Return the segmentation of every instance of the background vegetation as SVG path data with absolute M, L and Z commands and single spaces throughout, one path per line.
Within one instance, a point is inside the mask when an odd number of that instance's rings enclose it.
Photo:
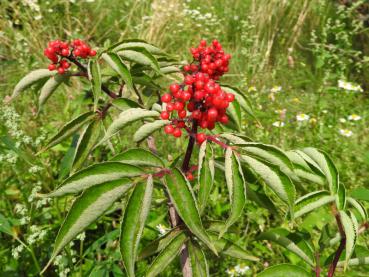
M 2 0 L 0 5 L 0 96 L 5 101 L 15 85 L 29 70 L 48 66 L 42 50 L 51 39 L 83 38 L 95 47 L 103 46 L 107 40 L 114 42 L 124 38 L 143 38 L 182 60 L 189 58 L 188 49 L 202 38 L 210 40 L 217 38 L 228 52 L 232 53 L 231 72 L 225 77 L 225 81 L 240 88 L 252 98 L 256 114 L 260 122 L 244 119 L 244 134 L 256 140 L 277 145 L 285 149 L 312 146 L 328 151 L 337 164 L 344 184 L 358 199 L 369 200 L 362 188 L 369 187 L 369 129 L 368 124 L 369 108 L 369 5 L 362 1 L 306 0 L 231 0 L 226 2 L 219 0 L 192 0 L 62 1 L 12 1 Z M 76 82 L 58 91 L 37 117 L 36 91 L 31 91 L 12 105 L 1 105 L 0 117 L 0 276 L 33 276 L 48 259 L 54 237 L 69 205 L 68 199 L 33 202 L 36 192 L 52 190 L 69 172 L 68 164 L 78 138 L 53 148 L 48 153 L 35 158 L 34 154 L 39 150 L 47 138 L 54 134 L 61 124 L 75 115 L 86 100 L 87 88 Z M 100 226 L 93 226 L 58 259 L 53 269 L 56 275 L 104 276 L 107 272 L 122 277 L 115 227 L 120 222 L 114 208 L 101 221 Z M 251 268 L 244 273 L 251 275 L 270 265 L 287 261 L 298 264 L 300 259 L 269 243 L 252 240 L 257 233 L 271 227 L 278 227 L 283 221 L 249 201 L 242 224 L 237 226 L 242 239 L 238 241 L 254 255 L 262 257 L 262 263 L 246 263 Z M 304 218 L 300 226 L 308 232 L 319 232 L 325 221 L 331 221 L 329 210 L 321 209 Z M 210 264 L 211 276 L 226 276 L 239 262 L 229 259 L 213 260 Z M 222 219 L 229 208 L 225 203 L 227 195 L 216 189 L 212 195 L 214 207 L 207 211 Z M 156 138 L 159 150 L 171 155 L 186 145 L 162 135 Z M 144 235 L 151 240 L 159 235 L 158 225 L 168 226 L 166 219 L 150 213 L 149 225 Z M 367 268 L 351 268 L 348 272 L 339 274 L 347 276 L 367 276 Z M 124 150 L 130 142 L 123 136 L 117 151 Z M 167 271 L 169 276 L 181 274 L 174 267 Z M 361 243 L 366 244 L 367 235 L 360 237 Z M 305 187 L 306 191 L 314 191 L 314 187 Z M 92 158 L 105 159 L 98 154 Z M 361 255 L 369 256 L 363 249 Z

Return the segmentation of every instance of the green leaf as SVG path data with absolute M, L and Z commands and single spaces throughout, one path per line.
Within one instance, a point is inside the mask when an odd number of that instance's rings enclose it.
M 350 266 L 363 265 L 368 265 L 369 263 L 369 257 L 360 257 L 358 258 L 354 258 L 347 261 L 348 262 L 342 261 L 338 262 L 337 266 L 340 267 L 344 267 L 346 264 Z
M 303 196 L 300 198 L 295 202 L 294 213 L 294 217 L 296 218 L 301 216 L 325 205 L 334 201 L 335 197 L 330 195 L 328 191 L 320 190 L 322 191 L 315 191 Z
M 67 123 L 60 129 L 58 133 L 51 138 L 45 147 L 41 151 L 41 152 L 45 151 L 54 146 L 58 144 L 72 135 L 76 132 L 84 125 L 88 122 L 92 120 L 95 115 L 95 113 L 91 111 L 80 115 Z
M 227 93 L 231 93 L 235 95 L 235 98 L 236 100 L 239 104 L 242 109 L 251 116 L 256 119 L 256 118 L 253 112 L 251 103 L 244 93 L 243 93 L 238 89 L 227 85 L 223 85 L 222 87 L 221 85 L 222 90 L 226 91 Z
M 237 134 L 227 133 L 223 133 L 219 136 L 227 140 L 231 143 L 235 145 L 242 144 L 246 144 L 248 142 L 252 141 L 251 139 L 243 135 Z
M 165 184 L 169 195 L 171 200 L 179 215 L 186 225 L 191 232 L 202 241 L 216 254 L 217 252 L 212 243 L 208 235 L 203 227 L 200 217 L 197 205 L 191 186 L 183 175 L 178 168 L 173 168 L 171 174 L 167 174 L 165 177 Z
M 355 248 L 358 232 L 358 224 L 356 219 L 354 215 L 350 213 L 350 217 L 345 211 L 339 211 L 339 212 L 341 219 L 346 238 L 346 247 L 345 245 L 346 251 L 345 260 L 346 266 Z
M 162 160 L 157 156 L 151 152 L 147 150 L 140 148 L 133 148 L 119 154 L 114 157 L 113 157 L 111 161 L 116 161 L 125 163 L 138 166 L 163 167 L 165 166 Z
M 210 276 L 209 273 L 208 263 L 207 262 L 206 257 L 200 246 L 195 242 L 190 241 L 187 245 L 189 254 L 192 272 L 193 277 L 205 277 Z
M 339 210 L 345 210 L 346 206 L 346 190 L 343 184 L 341 183 L 340 182 L 339 187 L 336 196 L 336 205 Z
M 358 200 L 367 201 L 369 202 L 369 189 L 361 187 L 359 188 L 353 189 L 351 192 L 351 196 L 356 199 Z
M 287 264 L 279 264 L 281 265 L 276 265 L 268 268 L 262 272 L 257 275 L 257 277 L 284 277 L 288 276 L 293 277 L 310 277 L 313 275 L 312 274 L 308 272 L 303 268 L 299 266 L 295 265 Z
M 201 215 L 204 210 L 208 199 L 213 186 L 214 181 L 215 169 L 213 151 L 211 147 L 207 145 L 205 140 L 200 147 L 198 161 L 199 165 L 198 166 L 198 184 L 199 188 L 198 193 L 198 197 L 199 211 Z M 210 158 L 207 158 L 207 154 L 210 150 Z
M 229 146 L 225 153 L 225 177 L 227 185 L 229 191 L 231 206 L 231 211 L 229 217 L 226 222 L 226 226 L 219 236 L 222 237 L 229 227 L 235 223 L 239 218 L 242 215 L 244 207 L 246 203 L 246 186 L 240 162 Z
M 141 47 L 129 47 L 117 52 L 118 55 L 127 60 L 133 62 L 148 66 L 149 66 L 154 70 L 159 73 L 160 73 L 160 68 L 158 62 L 154 56 L 148 51 L 145 48 Z
M 154 132 L 161 129 L 162 128 L 166 125 L 170 123 L 172 121 L 166 120 L 156 120 L 153 122 L 147 123 L 141 126 L 135 133 L 133 137 L 134 142 L 136 142 L 137 143 L 142 141 L 152 134 Z
M 161 73 L 164 74 L 168 74 L 181 72 L 181 71 L 178 67 L 170 65 L 168 66 L 164 66 L 160 68 Z
M 120 250 L 124 265 L 126 269 L 128 276 L 135 276 L 135 261 L 137 256 L 137 252 L 140 240 L 145 224 L 146 219 L 150 209 L 153 189 L 153 179 L 151 175 L 149 175 L 146 185 L 142 183 L 136 184 L 135 188 L 126 206 L 121 226 L 120 245 Z
M 166 248 L 171 241 L 185 231 L 182 231 L 184 230 L 174 229 L 164 235 L 153 241 L 148 244 L 140 253 L 137 260 L 141 260 L 146 258 L 159 252 Z
M 291 179 L 298 180 L 297 176 L 295 175 L 292 163 L 284 151 L 272 145 L 263 144 L 261 143 L 247 142 L 241 146 L 246 153 L 250 154 L 255 157 L 260 158 L 272 164 L 279 166 L 282 172 L 289 176 Z
M 218 235 L 213 233 L 209 233 L 209 235 L 213 242 L 218 252 L 224 255 L 225 255 L 238 259 L 253 261 L 259 261 L 259 258 L 251 255 L 245 250 L 241 247 L 229 240 L 224 238 L 218 238 L 219 236 Z
M 261 177 L 268 186 L 275 192 L 278 197 L 289 205 L 291 212 L 293 207 L 295 199 L 295 188 L 289 177 L 278 168 L 278 167 L 271 165 L 263 163 L 260 161 L 251 157 L 245 155 L 241 155 L 240 159 L 250 167 L 257 175 Z
M 144 172 L 143 170 L 135 166 L 122 163 L 118 162 L 104 162 L 99 164 L 95 164 L 77 172 L 68 178 L 54 191 L 46 195 L 46 197 L 59 197 L 68 194 L 77 193 L 88 188 L 104 183 L 104 182 L 116 180 L 126 177 L 134 177 L 142 175 Z
M 232 121 L 236 124 L 238 130 L 241 130 L 241 113 L 240 106 L 237 102 L 233 101 L 235 102 L 230 103 L 228 109 L 227 107 L 227 112 Z
M 112 46 L 110 49 L 114 51 L 118 51 L 124 49 L 135 47 L 140 47 L 144 48 L 148 51 L 153 54 L 163 54 L 163 51 L 161 50 L 157 47 L 151 44 L 150 44 L 143 40 L 135 39 L 132 39 L 128 40 L 124 40 Z
M 90 152 L 99 139 L 101 131 L 101 121 L 99 120 L 94 120 L 88 125 L 80 136 L 78 141 L 74 158 L 73 163 L 72 172 L 74 172 L 80 168 L 81 168 L 83 164 L 87 158 Z
M 56 74 L 47 81 L 43 86 L 40 93 L 38 105 L 39 109 L 40 110 L 43 105 L 57 88 L 58 88 L 61 83 L 65 81 L 69 78 L 69 75 L 67 74 L 59 75 L 61 74 Z
M 124 111 L 133 108 L 137 108 L 141 107 L 138 103 L 130 99 L 126 98 L 116 98 L 118 99 L 113 99 L 112 104 L 116 107 L 122 111 Z
M 316 163 L 325 175 L 327 179 L 329 185 L 330 191 L 333 195 L 337 193 L 338 192 L 339 184 L 339 175 L 337 170 L 334 164 L 329 156 L 324 152 L 320 150 L 313 148 L 304 148 L 303 151 L 306 154 Z
M 100 143 L 101 143 L 107 140 L 111 137 L 116 134 L 123 128 L 129 124 L 135 121 L 149 117 L 156 117 L 160 115 L 158 112 L 154 111 L 147 110 L 139 108 L 133 108 L 124 111 L 119 115 L 117 119 L 114 120 L 107 130 L 105 136 Z
M 81 196 L 76 199 L 62 225 L 56 238 L 53 252 L 48 264 L 48 266 L 51 262 L 62 249 L 81 232 L 100 217 L 114 202 L 124 195 L 125 192 L 132 187 L 131 181 L 127 179 L 118 180 L 102 183 L 101 185 L 92 187 L 83 192 Z
M 367 212 L 364 206 L 356 200 L 354 198 L 348 197 L 347 196 L 347 201 L 359 214 L 362 220 L 363 221 L 367 221 L 368 217 Z
M 55 75 L 57 73 L 54 71 L 50 71 L 47 69 L 39 69 L 30 72 L 18 82 L 14 89 L 12 94 L 11 99 L 13 99 L 18 96 L 21 92 L 29 87 L 38 81 L 39 81 L 45 78 Z
M 11 221 L 2 214 L 0 212 L 0 232 L 6 233 L 7 234 L 13 237 L 15 237 L 17 236 L 16 232 L 13 231 L 13 225 Z
M 293 170 L 294 172 L 298 177 L 316 184 L 323 185 L 327 182 L 326 181 L 324 174 L 319 171 L 313 171 L 310 167 L 308 163 L 295 151 L 291 150 L 293 151 L 287 151 L 286 154 L 293 164 Z
M 183 245 L 186 241 L 188 239 L 185 233 L 181 233 L 175 237 L 159 254 L 154 260 L 147 271 L 145 276 L 147 277 L 151 277 L 156 276 L 164 270 L 173 260 L 179 254 L 181 250 Z
M 114 71 L 116 71 L 128 87 L 128 88 L 133 89 L 133 86 L 132 77 L 128 68 L 123 62 L 117 53 L 104 53 L 103 52 L 102 57 L 109 65 Z
M 98 61 L 99 60 L 93 60 L 91 59 L 88 64 L 88 77 L 91 83 L 91 86 L 94 97 L 94 110 L 98 109 L 97 108 L 99 98 L 101 94 L 101 88 L 102 84 L 100 68 Z
M 298 245 L 286 236 L 290 233 L 289 232 L 283 229 L 273 229 L 263 233 L 256 238 L 259 240 L 268 240 L 277 243 L 298 256 L 306 262 L 311 266 L 314 266 L 314 262 L 310 256 L 312 255 L 309 255 L 302 250 Z

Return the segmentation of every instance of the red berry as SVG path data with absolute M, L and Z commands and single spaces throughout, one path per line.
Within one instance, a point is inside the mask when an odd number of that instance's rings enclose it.
M 235 95 L 231 93 L 227 93 L 226 98 L 227 101 L 229 102 L 233 102 L 235 98 Z
M 90 50 L 89 53 L 90 56 L 95 56 L 97 53 L 97 51 L 95 50 Z
M 185 65 L 183 68 L 183 70 L 188 72 L 189 71 L 191 70 L 191 66 L 189 65 Z
M 56 69 L 56 65 L 54 64 L 50 64 L 48 67 L 49 70 L 52 71 Z
M 177 138 L 181 137 L 182 133 L 182 132 L 179 128 L 175 128 L 173 131 L 173 136 Z
M 197 119 L 201 119 L 201 116 L 202 114 L 200 110 L 194 110 L 192 113 L 192 118 Z
M 185 109 L 184 108 L 184 104 L 181 102 L 175 102 L 174 105 L 174 109 L 178 111 Z
M 80 56 L 81 54 L 81 50 L 78 48 L 76 48 L 73 53 L 74 53 L 75 56 Z
M 191 85 L 194 81 L 193 77 L 191 75 L 187 75 L 185 78 L 185 84 L 187 85 Z
M 179 118 L 185 118 L 187 113 L 186 110 L 180 110 L 182 111 L 178 111 L 178 114 Z
M 221 123 L 226 124 L 227 124 L 229 120 L 227 115 L 222 115 L 219 120 Z
M 162 119 L 165 120 L 169 119 L 170 114 L 166 111 L 162 111 L 160 116 L 161 116 Z
M 180 128 L 184 128 L 185 126 L 185 122 L 183 121 L 178 121 L 176 124 L 177 127 Z
M 174 84 L 170 85 L 170 90 L 173 94 L 177 93 L 180 89 L 180 86 L 177 84 Z
M 174 104 L 172 103 L 167 103 L 166 108 L 167 111 L 170 112 L 174 110 Z
M 69 49 L 63 49 L 61 52 L 62 56 L 68 56 L 69 54 Z
M 64 74 L 65 73 L 65 69 L 63 67 L 59 67 L 57 70 L 59 74 Z
M 208 120 L 213 121 L 215 121 L 218 115 L 218 113 L 217 109 L 213 108 L 210 108 L 208 111 L 207 116 Z
M 193 181 L 194 179 L 194 177 L 192 173 L 188 172 L 187 174 L 186 172 L 186 177 L 188 181 Z
M 161 101 L 165 103 L 167 103 L 171 101 L 172 97 L 170 94 L 165 94 L 161 97 Z
M 187 109 L 189 112 L 193 112 L 195 109 L 195 103 L 193 102 L 191 102 L 187 104 Z
M 174 127 L 171 125 L 166 125 L 164 128 L 164 130 L 166 134 L 172 134 L 174 130 Z
M 206 139 L 207 139 L 205 134 L 203 133 L 199 133 L 197 134 L 196 135 L 196 139 L 199 144 L 203 143 Z

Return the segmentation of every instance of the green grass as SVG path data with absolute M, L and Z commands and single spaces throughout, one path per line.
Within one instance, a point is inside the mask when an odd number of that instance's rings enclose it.
M 248 118 L 244 118 L 244 133 L 257 141 L 274 144 L 285 149 L 313 146 L 327 151 L 335 161 L 341 173 L 341 178 L 346 187 L 352 189 L 369 186 L 369 136 L 368 59 L 364 57 L 369 54 L 366 43 L 369 39 L 368 29 L 364 26 L 356 33 L 353 19 L 357 19 L 357 13 L 348 13 L 344 16 L 337 15 L 338 8 L 334 1 L 314 0 L 281 1 L 277 0 L 232 0 L 228 1 L 216 0 L 112 1 L 40 1 L 40 12 L 16 1 L 5 1 L 0 4 L 0 98 L 5 98 L 22 76 L 30 70 L 47 66 L 47 61 L 43 56 L 43 49 L 50 39 L 83 38 L 95 47 L 102 47 L 107 40 L 113 42 L 125 38 L 142 38 L 154 43 L 179 59 L 189 59 L 189 47 L 197 44 L 200 38 L 212 39 L 217 38 L 232 55 L 231 72 L 224 79 L 227 83 L 238 86 L 250 97 L 261 125 Z M 0 272 L 2 276 L 36 275 L 36 264 L 31 255 L 37 256 L 37 262 L 44 265 L 50 253 L 50 245 L 68 206 L 68 201 L 59 200 L 45 205 L 40 209 L 27 200 L 35 185 L 47 190 L 55 187 L 59 182 L 56 177 L 67 156 L 70 142 L 61 144 L 48 153 L 40 156 L 41 169 L 35 173 L 28 171 L 33 167 L 23 160 L 24 155 L 33 157 L 47 137 L 51 136 L 64 122 L 77 115 L 85 101 L 83 87 L 76 81 L 70 87 L 58 90 L 39 117 L 35 117 L 37 92 L 29 90 L 12 104 L 18 115 L 4 105 L 1 109 L 0 135 L 11 139 L 0 144 L 0 214 L 17 222 L 26 216 L 30 217 L 27 224 L 19 225 L 15 231 L 22 241 L 28 240 L 32 225 L 38 225 L 47 231 L 47 235 L 21 252 L 19 260 L 12 258 L 11 251 L 20 244 L 5 234 L 0 235 Z M 296 257 L 284 256 L 279 248 L 269 249 L 266 243 L 257 243 L 251 239 L 260 230 L 271 226 L 269 213 L 249 202 L 246 215 L 238 230 L 243 236 L 242 242 L 254 255 L 263 256 L 262 264 L 246 263 L 255 271 L 260 271 L 265 263 L 271 264 L 291 260 L 296 261 Z M 116 245 L 111 240 L 106 249 L 101 249 L 87 258 L 82 266 L 71 263 L 72 257 L 79 258 L 79 248 L 91 247 L 92 241 L 111 231 L 113 225 L 118 225 L 119 215 L 114 213 L 101 221 L 84 245 L 79 241 L 62 257 L 58 270 L 63 271 L 63 262 L 76 276 L 79 271 L 88 272 L 97 257 L 99 266 L 118 270 Z M 184 147 L 184 142 L 164 141 L 157 135 L 158 149 L 166 155 L 174 155 L 175 151 Z M 238 262 L 228 259 L 211 260 L 214 276 L 225 276 L 225 270 Z M 216 203 L 210 212 L 221 218 L 228 208 L 221 205 L 227 196 L 218 189 L 212 196 Z M 339 89 L 337 84 L 339 79 L 356 82 L 364 87 L 364 92 L 349 93 Z M 338 272 L 339 276 L 366 276 L 353 268 L 347 275 Z M 339 28 L 328 27 L 329 20 L 341 20 L 342 24 Z M 300 122 L 295 119 L 300 112 L 309 115 L 309 120 Z M 17 203 L 25 205 L 28 211 L 24 214 L 14 208 Z M 12 144 L 18 149 L 17 142 L 21 142 L 22 153 L 8 150 Z M 341 129 L 352 130 L 352 136 L 346 137 L 340 134 Z M 353 113 L 362 117 L 357 121 L 350 121 L 347 117 Z M 282 86 L 282 92 L 270 94 L 273 86 Z M 311 33 L 315 29 L 318 43 L 313 46 Z M 121 141 L 120 150 L 130 146 L 130 141 Z M 146 238 L 158 236 L 153 230 L 147 230 Z M 283 121 L 286 126 L 278 128 L 272 125 L 277 121 Z M 150 215 L 154 230 L 157 222 L 155 215 Z M 168 276 L 178 275 L 173 266 Z M 26 136 L 31 136 L 33 143 L 24 142 Z M 285 115 L 275 111 L 285 109 Z M 327 51 L 326 46 L 335 46 Z M 16 162 L 12 162 L 13 157 L 18 157 Z M 42 18 L 34 20 L 40 13 Z M 365 242 L 366 235 L 359 240 Z M 356 58 L 355 52 L 362 53 Z M 306 187 L 308 191 L 314 188 Z

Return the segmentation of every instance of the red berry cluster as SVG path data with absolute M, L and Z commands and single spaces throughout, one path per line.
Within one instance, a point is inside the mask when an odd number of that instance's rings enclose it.
M 216 81 L 221 76 L 228 71 L 228 66 L 231 56 L 223 52 L 221 44 L 216 40 L 213 41 L 211 46 L 207 47 L 206 41 L 202 40 L 197 48 L 192 48 L 191 50 L 194 60 L 192 63 L 183 67 L 184 75 L 184 81 L 180 84 L 175 83 L 170 85 L 170 93 L 164 94 L 161 98 L 162 102 L 166 103 L 165 110 L 161 112 L 161 118 L 165 120 L 170 118 L 173 123 L 164 127 L 165 133 L 171 134 L 175 137 L 181 137 L 182 133 L 181 128 L 190 128 L 186 125 L 193 122 L 203 129 L 211 130 L 215 127 L 215 123 L 219 122 L 224 124 L 228 123 L 228 117 L 226 114 L 226 110 L 230 102 L 234 101 L 235 96 L 222 90 L 220 86 Z M 205 133 L 196 133 L 196 139 L 198 143 L 202 143 L 206 138 Z
M 66 57 L 79 58 L 86 59 L 87 57 L 91 57 L 96 55 L 96 51 L 91 49 L 86 43 L 78 39 L 76 39 L 70 43 L 58 40 L 55 40 L 48 43 L 48 47 L 44 50 L 44 54 L 52 63 L 48 67 L 49 71 L 57 70 L 59 74 L 64 74 L 66 70 L 70 67 L 70 63 L 65 59 L 62 59 Z

